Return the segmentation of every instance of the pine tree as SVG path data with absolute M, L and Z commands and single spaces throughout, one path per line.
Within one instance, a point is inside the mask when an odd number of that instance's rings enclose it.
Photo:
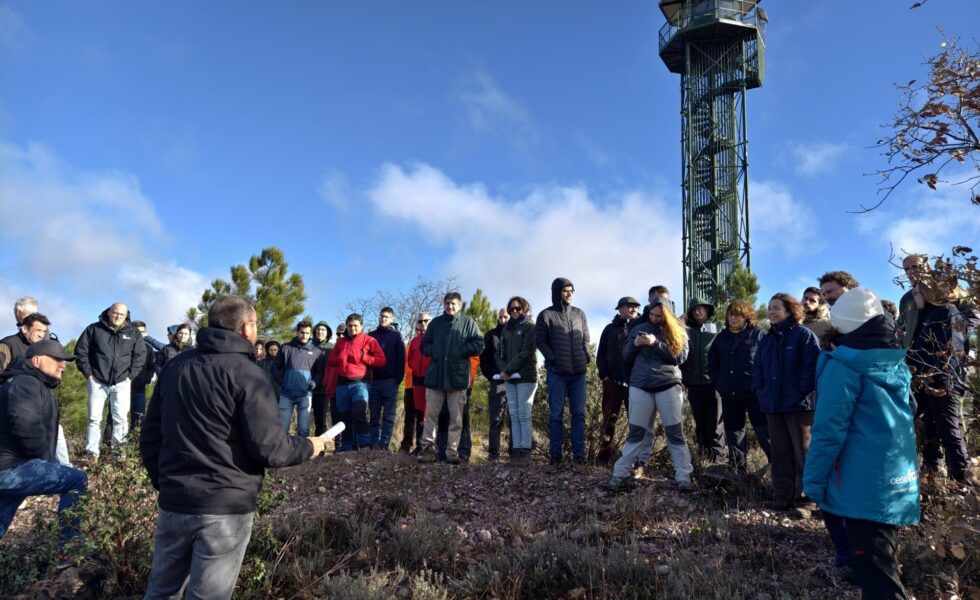
M 715 309 L 715 320 L 724 324 L 724 317 L 728 304 L 735 301 L 743 301 L 753 306 L 757 306 L 756 311 L 760 317 L 760 321 L 766 318 L 766 310 L 765 305 L 757 305 L 757 294 L 760 288 L 756 275 L 741 265 L 738 262 L 726 277 L 723 289 L 718 291 Z
M 497 326 L 497 314 L 490 302 L 481 289 L 478 288 L 469 303 L 464 303 L 462 312 L 474 319 L 482 332 L 488 331 Z
M 207 312 L 215 300 L 223 295 L 234 294 L 250 298 L 256 305 L 259 338 L 285 340 L 291 337 L 296 320 L 304 312 L 306 298 L 302 276 L 297 273 L 290 273 L 282 251 L 274 246 L 262 250 L 261 254 L 251 256 L 248 265 L 237 265 L 230 268 L 231 283 L 220 278 L 213 281 L 210 288 L 203 292 L 201 302 L 188 310 L 188 319 L 201 327 L 207 326 Z

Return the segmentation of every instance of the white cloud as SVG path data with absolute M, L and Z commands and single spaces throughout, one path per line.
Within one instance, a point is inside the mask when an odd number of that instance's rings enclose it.
M 750 222 L 751 242 L 753 251 L 771 254 L 779 253 L 790 257 L 794 257 L 820 249 L 824 246 L 819 235 L 820 224 L 815 212 L 803 202 L 796 199 L 786 185 L 771 181 L 750 181 Z
M 815 143 L 796 143 L 790 144 L 790 151 L 798 162 L 796 167 L 797 171 L 805 175 L 816 175 L 830 171 L 838 160 L 848 151 L 849 145 L 845 143 L 813 142 Z
M 327 204 L 339 210 L 347 210 L 350 206 L 350 193 L 347 180 L 343 173 L 335 169 L 327 169 L 322 178 L 320 183 L 317 187 L 317 193 Z
M 976 248 L 980 235 L 980 209 L 970 204 L 968 185 L 956 186 L 941 182 L 934 191 L 922 186 L 916 186 L 910 179 L 908 193 L 902 196 L 894 195 L 879 208 L 869 213 L 857 215 L 859 229 L 864 233 L 875 236 L 883 246 L 890 245 L 900 256 L 905 253 L 927 253 L 933 255 L 943 254 L 948 256 L 953 246 L 964 244 Z M 961 181 L 969 177 L 951 173 L 947 177 L 951 181 Z
M 537 311 L 550 305 L 550 284 L 557 275 L 571 279 L 576 285 L 575 303 L 590 314 L 590 327 L 596 334 L 612 315 L 616 300 L 625 294 L 645 299 L 647 288 L 656 283 L 665 284 L 681 296 L 680 220 L 665 200 L 631 190 L 606 201 L 596 200 L 584 186 L 541 186 L 519 199 L 503 199 L 492 196 L 482 184 L 460 185 L 437 169 L 423 163 L 406 168 L 390 164 L 383 166 L 376 184 L 368 191 L 368 199 L 381 214 L 420 227 L 428 240 L 444 248 L 443 275 L 456 275 L 465 295 L 481 287 L 495 305 L 501 306 L 512 295 L 525 295 Z
M 142 192 L 138 179 L 130 173 L 81 171 L 62 163 L 53 152 L 38 144 L 22 147 L 0 142 L 0 241 L 5 249 L 5 260 L 14 266 L 14 277 L 26 294 L 38 297 L 42 305 L 60 307 L 60 313 L 48 314 L 64 337 L 73 337 L 105 307 L 117 300 L 128 303 L 135 317 L 146 321 L 154 332 L 182 319 L 187 308 L 193 305 L 208 283 L 208 279 L 161 256 L 158 249 L 169 241 L 152 201 Z M 93 311 L 79 322 L 78 307 Z M 72 298 L 70 303 L 58 299 Z
M 517 99 L 506 93 L 491 76 L 482 70 L 477 70 L 464 84 L 458 95 L 466 110 L 469 123 L 477 132 L 500 136 L 516 146 L 526 148 L 535 144 L 539 138 L 539 132 L 526 107 Z
M 0 5 L 0 47 L 10 50 L 18 50 L 28 45 L 31 40 L 31 33 L 24 23 L 22 15 L 18 12 L 5 5 Z

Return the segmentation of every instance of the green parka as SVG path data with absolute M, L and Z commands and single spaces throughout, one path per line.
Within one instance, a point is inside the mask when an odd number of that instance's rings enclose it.
M 700 298 L 693 298 L 689 304 L 685 319 L 689 335 L 689 353 L 685 362 L 681 365 L 682 379 L 685 386 L 711 385 L 708 367 L 708 350 L 717 333 L 714 324 L 710 322 L 714 312 L 714 307 Z M 694 308 L 700 305 L 706 307 L 708 312 L 708 321 L 703 325 L 699 324 L 692 315 Z
M 444 313 L 431 321 L 420 344 L 422 354 L 432 359 L 425 376 L 425 387 L 437 390 L 464 390 L 469 387 L 470 365 L 469 357 L 478 356 L 482 353 L 484 346 L 482 335 L 475 321 L 470 317 L 461 313 L 451 316 Z

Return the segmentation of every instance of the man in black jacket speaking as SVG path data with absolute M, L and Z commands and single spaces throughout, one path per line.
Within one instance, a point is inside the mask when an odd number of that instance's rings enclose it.
M 231 598 L 251 532 L 256 503 L 266 467 L 282 467 L 300 464 L 333 445 L 317 437 L 287 436 L 280 423 L 276 396 L 269 378 L 251 359 L 257 332 L 256 312 L 250 300 L 237 296 L 223 296 L 208 311 L 208 326 L 197 332 L 197 348 L 179 354 L 162 373 L 153 393 L 140 440 L 141 457 L 154 487 L 160 491 L 152 567 L 146 598 L 178 597 L 182 588 L 188 598 Z

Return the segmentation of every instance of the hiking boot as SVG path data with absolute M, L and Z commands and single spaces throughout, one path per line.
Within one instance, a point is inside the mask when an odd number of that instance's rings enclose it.
M 620 492 L 629 489 L 634 483 L 632 476 L 618 477 L 614 475 L 610 477 L 610 479 L 600 485 L 601 488 L 609 492 Z
M 421 464 L 429 464 L 437 462 L 437 456 L 434 450 L 430 447 L 423 447 L 419 452 L 417 458 L 417 462 Z
M 552 473 L 559 473 L 562 469 L 562 457 L 551 457 L 549 461 L 549 466 L 548 470 Z
M 462 462 L 458 454 L 454 453 L 447 452 L 445 461 L 446 460 L 447 464 L 454 465 L 458 465 Z
M 586 469 L 585 461 L 583 457 L 574 457 L 572 463 L 572 471 L 577 474 L 585 473 Z
M 690 493 L 694 491 L 694 487 L 691 481 L 676 481 L 676 487 L 678 492 L 683 494 Z
M 778 511 L 788 511 L 794 508 L 794 505 L 792 501 L 781 500 L 779 499 L 774 499 L 764 503 L 764 507 L 769 510 Z

